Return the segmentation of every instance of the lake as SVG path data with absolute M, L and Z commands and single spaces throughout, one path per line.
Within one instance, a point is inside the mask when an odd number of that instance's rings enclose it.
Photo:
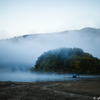
M 4 72 L 6 73 L 3 72 L 1 73 L 0 74 L 0 81 L 11 81 L 26 82 L 37 82 L 38 80 L 38 82 L 53 81 L 72 81 L 87 80 L 100 80 L 100 75 L 80 75 L 80 78 L 72 78 L 72 75 L 74 74 L 59 74 L 51 73 L 53 74 L 41 73 L 37 73 L 23 72 Z

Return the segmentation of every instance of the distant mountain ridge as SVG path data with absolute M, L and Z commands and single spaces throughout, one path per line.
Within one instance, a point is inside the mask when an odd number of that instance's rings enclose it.
M 88 35 L 100 36 L 100 28 L 95 28 L 88 27 L 78 30 L 67 30 L 60 32 L 46 33 L 30 34 L 28 34 L 21 36 L 17 36 L 12 38 L 4 39 L 1 40 L 9 40 L 11 39 L 12 40 L 19 38 L 26 38 L 32 36 L 32 37 L 36 37 L 42 35 L 48 35 L 57 34 L 61 34 L 65 33 L 63 34 L 72 33 L 79 33 L 82 34 L 87 33 L 89 34 Z M 86 36 L 87 34 L 85 34 Z
M 26 35 L 21 36 L 25 38 L 28 36 L 31 36 L 36 35 L 34 36 L 39 35 L 45 35 L 50 34 L 48 35 L 52 34 L 56 34 L 67 33 L 74 32 L 72 33 L 77 32 L 81 33 L 79 34 L 83 33 L 87 33 L 96 35 L 100 35 L 100 28 L 96 29 L 96 28 L 85 27 L 87 28 L 85 28 L 78 30 L 68 30 L 59 32 L 49 33 L 40 34 L 42 33 L 38 34 L 34 34 Z

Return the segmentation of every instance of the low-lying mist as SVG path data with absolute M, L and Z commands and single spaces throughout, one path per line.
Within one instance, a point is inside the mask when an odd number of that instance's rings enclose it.
M 100 31 L 99 29 L 85 28 L 86 29 L 71 31 L 67 31 L 58 33 L 44 34 L 39 34 L 29 35 L 12 38 L 13 39 L 0 40 L 0 72 L 2 72 L 2 71 L 7 73 L 8 72 L 25 71 L 29 70 L 30 67 L 34 67 L 35 63 L 37 59 L 42 53 L 47 51 L 50 50 L 63 47 L 70 48 L 74 48 L 74 47 L 83 49 L 85 53 L 86 52 L 87 52 L 100 59 Z M 28 78 L 29 73 L 28 75 L 27 73 L 26 78 Z M 16 79 L 18 74 L 16 72 Z M 4 74 L 5 77 L 9 75 Z M 23 75 L 20 74 L 21 78 Z
M 24 72 L 16 71 L 18 72 L 14 72 L 10 73 L 8 72 L 4 74 L 5 73 L 1 73 L 0 76 L 0 81 L 13 81 L 26 82 L 31 82 L 44 81 L 58 81 L 65 80 L 65 77 L 67 80 L 67 78 L 71 76 L 72 75 L 65 75 L 61 74 L 63 75 L 54 74 L 50 74 L 44 73 L 45 74 L 41 73 L 36 73 Z
M 99 79 L 98 78 L 100 79 L 100 76 L 86 75 L 80 75 L 80 79 L 79 77 L 78 79 L 72 78 L 72 74 L 58 74 L 52 73 L 53 74 L 48 73 L 50 74 L 46 73 L 35 73 L 25 72 L 15 71 L 17 72 L 13 72 L 11 73 L 7 72 L 4 74 L 5 73 L 0 73 L 0 81 L 7 81 L 22 82 L 39 82 L 54 81 L 71 81 L 82 80 L 86 79 L 84 80 L 89 79 L 93 79 L 91 80 L 95 79 Z

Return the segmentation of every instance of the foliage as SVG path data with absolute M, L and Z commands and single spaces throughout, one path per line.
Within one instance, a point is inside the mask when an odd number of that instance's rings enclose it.
M 51 50 L 47 52 L 45 52 L 40 56 L 36 62 L 35 66 L 34 71 L 43 72 L 49 72 L 64 73 L 68 72 L 71 73 L 86 74 L 100 74 L 100 61 L 99 59 L 94 57 L 90 54 L 89 53 L 85 53 L 82 49 L 78 48 L 61 48 L 59 49 Z

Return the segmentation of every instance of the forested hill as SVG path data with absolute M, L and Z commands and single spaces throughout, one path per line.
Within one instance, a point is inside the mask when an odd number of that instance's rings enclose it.
M 38 58 L 37 62 L 36 60 L 36 64 L 34 70 L 34 71 L 43 72 L 49 72 L 64 73 L 68 72 L 71 73 L 86 74 L 100 74 L 100 61 L 99 59 L 94 57 L 90 54 L 89 53 L 85 53 L 82 49 L 78 48 L 61 48 L 59 49 L 51 50 L 47 52 L 45 52 L 39 57 Z M 32 68 L 31 70 L 33 70 Z

